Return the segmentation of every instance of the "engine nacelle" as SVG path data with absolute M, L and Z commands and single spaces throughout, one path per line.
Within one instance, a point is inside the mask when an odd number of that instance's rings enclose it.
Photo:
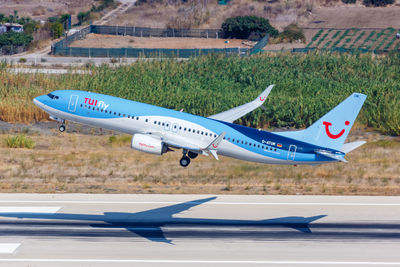
M 168 151 L 168 147 L 159 139 L 154 138 L 148 135 L 140 134 L 134 134 L 132 138 L 131 144 L 131 148 L 137 150 L 144 152 L 158 155 L 162 155 L 162 154 L 167 152 Z

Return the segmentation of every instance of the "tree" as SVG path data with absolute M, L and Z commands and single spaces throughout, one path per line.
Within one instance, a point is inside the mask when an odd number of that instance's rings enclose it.
M 247 39 L 251 33 L 259 33 L 262 37 L 268 34 L 273 37 L 275 37 L 278 35 L 278 31 L 273 27 L 272 27 L 267 19 L 261 17 L 251 16 L 240 16 L 236 17 L 229 18 L 222 24 L 222 28 L 225 37 L 230 38 Z
M 55 39 L 60 38 L 63 34 L 64 30 L 63 25 L 59 22 L 55 22 L 51 24 L 51 34 L 54 40 Z
M 31 35 L 26 34 L 22 32 L 15 32 L 11 31 L 0 35 L 0 47 L 3 46 L 25 46 L 29 44 L 33 39 Z

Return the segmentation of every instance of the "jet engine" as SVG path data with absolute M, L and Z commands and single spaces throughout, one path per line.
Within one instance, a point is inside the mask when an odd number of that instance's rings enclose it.
M 134 134 L 132 138 L 131 144 L 131 148 L 140 151 L 158 155 L 161 155 L 165 153 L 169 150 L 167 146 L 159 139 L 152 137 L 148 135 L 140 134 Z

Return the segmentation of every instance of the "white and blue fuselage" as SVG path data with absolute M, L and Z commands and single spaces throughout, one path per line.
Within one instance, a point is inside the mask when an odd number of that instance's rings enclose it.
M 292 138 L 290 132 L 274 133 L 247 127 L 220 120 L 198 116 L 182 112 L 101 94 L 83 91 L 69 90 L 59 90 L 46 95 L 40 96 L 34 99 L 34 103 L 49 114 L 53 118 L 63 122 L 67 120 L 96 127 L 108 129 L 132 135 L 144 136 L 145 140 L 139 140 L 137 144 L 151 150 L 155 147 L 152 140 L 169 149 L 178 148 L 183 149 L 184 155 L 189 152 L 200 154 L 208 154 L 207 151 L 216 154 L 254 162 L 274 164 L 317 164 L 337 161 L 344 157 L 345 153 L 337 149 L 326 146 L 317 145 L 311 142 L 305 142 L 306 138 L 297 138 L 295 133 Z M 214 144 L 215 149 L 209 145 L 219 137 L 224 132 L 223 139 Z M 161 154 L 168 151 L 161 148 Z M 147 150 L 139 147 L 142 152 Z M 327 156 L 323 153 L 336 156 Z

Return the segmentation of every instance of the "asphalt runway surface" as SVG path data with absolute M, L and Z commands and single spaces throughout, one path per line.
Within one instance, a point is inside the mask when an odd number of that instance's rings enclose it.
M 95 195 L 73 194 L 0 194 L 0 266 L 255 266 L 400 266 L 400 197 L 271 196 L 187 195 Z

